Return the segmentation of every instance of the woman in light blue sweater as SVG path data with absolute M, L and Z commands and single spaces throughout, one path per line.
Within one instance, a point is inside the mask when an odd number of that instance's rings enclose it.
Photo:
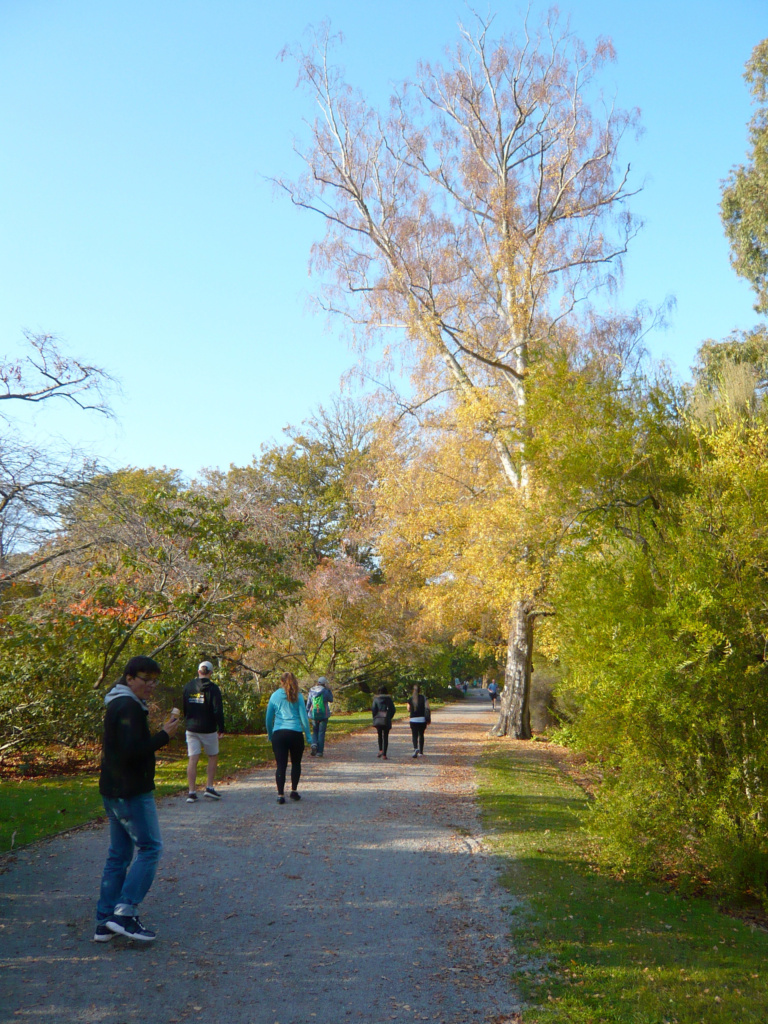
M 308 743 L 312 742 L 309 722 L 303 699 L 299 699 L 299 685 L 293 673 L 287 672 L 281 676 L 281 687 L 271 695 L 266 711 L 266 725 L 269 739 L 272 745 L 276 761 L 276 780 L 278 795 L 278 803 L 285 804 L 284 789 L 289 756 L 291 763 L 291 786 L 290 799 L 299 800 L 300 796 L 297 790 L 301 772 L 301 762 L 305 745 L 305 735 Z

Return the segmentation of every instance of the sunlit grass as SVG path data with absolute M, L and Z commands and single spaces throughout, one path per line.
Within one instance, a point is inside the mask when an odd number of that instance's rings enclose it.
M 524 1014 L 525 1024 L 746 1024 L 768 1021 L 768 993 L 762 971 L 768 951 L 768 934 L 719 912 L 709 901 L 683 898 L 665 889 L 606 877 L 589 867 L 587 840 L 579 828 L 589 807 L 582 791 L 563 775 L 539 746 L 503 745 L 490 752 L 480 767 L 481 805 L 494 850 L 507 861 L 503 882 L 522 902 L 514 915 L 513 942 L 518 962 L 514 980 L 529 1005 Z

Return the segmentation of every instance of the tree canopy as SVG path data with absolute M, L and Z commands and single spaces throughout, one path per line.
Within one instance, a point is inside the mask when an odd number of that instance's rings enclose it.
M 440 450 L 455 469 L 441 479 L 476 478 L 462 496 L 468 503 L 474 484 L 497 494 L 495 518 L 516 522 L 509 534 L 514 570 L 505 574 L 507 673 L 499 730 L 529 737 L 527 709 L 534 621 L 544 612 L 542 559 L 537 529 L 539 463 L 533 460 L 537 425 L 532 414 L 540 375 L 580 338 L 593 334 L 609 344 L 631 331 L 638 318 L 596 318 L 589 302 L 596 291 L 612 287 L 635 227 L 627 202 L 633 193 L 618 151 L 622 139 L 636 124 L 636 113 L 600 106 L 596 78 L 614 54 L 610 43 L 601 39 L 591 53 L 551 13 L 536 30 L 526 24 L 520 36 L 492 36 L 492 21 L 477 17 L 442 64 L 421 64 L 416 79 L 395 89 L 385 110 L 373 109 L 331 62 L 332 40 L 326 30 L 309 50 L 296 53 L 300 81 L 320 109 L 301 154 L 308 168 L 301 180 L 279 182 L 296 204 L 322 216 L 326 235 L 314 245 L 312 263 L 324 275 L 326 308 L 344 316 L 362 342 L 395 327 L 403 366 L 410 374 L 410 394 L 396 399 L 437 466 Z M 411 543 L 429 545 L 435 556 L 427 579 L 455 579 L 455 544 L 440 545 L 447 531 L 420 524 Z M 495 545 L 495 527 L 476 524 L 475 537 L 485 535 Z M 426 485 L 430 467 L 414 471 Z M 472 502 L 475 519 L 488 504 Z

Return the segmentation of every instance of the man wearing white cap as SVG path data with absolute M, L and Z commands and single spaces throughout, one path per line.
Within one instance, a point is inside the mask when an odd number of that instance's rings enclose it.
M 183 688 L 183 709 L 186 722 L 186 737 L 189 757 L 187 770 L 188 790 L 187 803 L 197 802 L 196 782 L 197 766 L 202 751 L 207 755 L 207 781 L 203 796 L 215 800 L 221 799 L 214 787 L 214 782 L 219 750 L 219 740 L 225 731 L 222 696 L 219 688 L 211 679 L 214 665 L 204 660 L 198 667 L 198 676 Z

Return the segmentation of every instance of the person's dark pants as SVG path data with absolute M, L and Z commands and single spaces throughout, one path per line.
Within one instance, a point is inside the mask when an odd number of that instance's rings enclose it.
M 387 725 L 376 725 L 375 727 L 377 731 L 378 741 L 378 749 L 385 755 L 387 754 L 389 733 L 391 726 Z
M 412 734 L 413 746 L 414 750 L 418 749 L 420 753 L 423 753 L 424 745 L 424 738 L 426 726 L 426 723 L 415 723 L 411 722 L 410 726 Z
M 289 729 L 281 729 L 272 733 L 272 746 L 276 761 L 276 771 L 275 775 L 278 795 L 283 796 L 286 777 L 287 766 L 289 757 L 291 762 L 291 787 L 293 791 L 297 790 L 301 774 L 301 761 L 305 746 L 304 733 Z

